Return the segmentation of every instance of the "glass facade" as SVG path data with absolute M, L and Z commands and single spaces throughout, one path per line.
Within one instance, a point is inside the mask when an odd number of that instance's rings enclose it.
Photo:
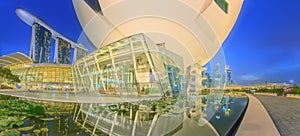
M 76 56 L 76 60 L 83 58 L 87 55 L 87 52 L 84 50 L 79 48 L 75 48 L 76 54 L 75 52 Z
M 56 39 L 58 40 L 58 63 L 63 64 L 70 64 L 70 58 L 71 48 L 71 44 L 68 42 L 60 38 Z
M 52 35 L 51 32 L 44 27 L 37 23 L 35 23 L 34 22 L 33 27 L 35 27 L 35 40 L 34 51 L 33 49 L 34 54 L 32 59 L 37 63 L 46 63 L 50 62 L 50 55 L 51 39 Z
M 202 126 L 206 124 L 203 120 L 210 120 L 215 114 L 216 105 L 221 102 L 220 94 L 224 91 L 220 88 L 214 88 L 203 90 L 202 82 L 204 79 L 202 73 L 207 69 L 197 63 L 184 68 L 184 62 L 182 57 L 160 46 L 153 44 L 149 38 L 142 34 L 137 34 L 112 43 L 103 47 L 81 59 L 76 61 L 73 65 L 74 88 L 76 92 L 77 99 L 81 104 L 79 112 L 86 114 L 86 121 L 79 122 L 84 124 L 87 120 L 107 134 L 112 133 L 116 135 L 146 135 L 151 133 L 151 135 L 168 135 L 173 131 L 180 129 L 184 119 L 185 113 L 187 117 L 196 121 Z M 220 76 L 221 65 L 219 63 L 212 72 L 213 78 Z M 102 104 L 87 104 L 92 99 Z M 118 131 L 109 131 L 111 127 Z M 155 126 L 149 126 L 155 121 Z M 121 108 L 124 112 L 118 112 Z M 137 125 L 131 122 L 139 122 Z
M 102 94 L 125 95 L 142 95 L 173 96 L 182 90 L 181 81 L 183 73 L 183 59 L 175 54 L 162 48 L 160 48 L 153 44 L 146 44 L 146 40 L 142 34 L 138 34 L 118 41 L 108 45 L 91 54 L 90 54 L 83 59 L 77 61 L 73 64 L 74 80 L 76 91 L 83 92 L 98 92 Z
M 90 97 L 81 97 L 84 96 L 99 96 L 98 98 L 102 104 L 81 104 L 80 111 L 89 116 L 88 120 L 94 124 L 104 132 L 108 134 L 113 126 L 116 131 L 111 132 L 116 135 L 146 135 L 150 133 L 153 135 L 167 135 L 176 129 L 181 127 L 184 115 L 184 97 L 183 58 L 169 51 L 154 44 L 144 34 L 137 34 L 112 43 L 103 47 L 81 59 L 76 61 L 73 65 L 74 88 L 76 92 L 77 101 L 84 103 Z M 124 108 L 124 112 L 119 114 L 115 109 Z M 151 127 L 151 122 L 156 122 L 156 125 Z M 140 121 L 141 125 L 133 122 Z
M 19 89 L 22 89 L 50 91 L 56 90 L 57 91 L 73 91 L 73 85 L 72 72 L 71 65 L 67 65 L 47 64 L 21 64 L 17 66 L 15 66 L 10 68 L 14 74 L 18 75 L 20 78 L 21 82 L 19 85 L 22 87 Z

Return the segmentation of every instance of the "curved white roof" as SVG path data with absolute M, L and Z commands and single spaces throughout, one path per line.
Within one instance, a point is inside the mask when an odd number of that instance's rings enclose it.
M 128 36 L 139 33 L 144 33 L 156 43 L 167 41 L 166 45 L 166 49 L 175 52 L 183 57 L 186 65 L 190 65 L 198 62 L 201 65 L 206 64 L 217 52 L 232 28 L 236 20 L 244 0 L 227 0 L 228 5 L 228 9 L 227 13 L 223 11 L 217 3 L 213 0 L 98 0 L 99 5 L 89 5 L 88 1 L 97 1 L 95 0 L 73 0 L 73 2 L 77 15 L 85 33 L 93 44 L 98 48 Z
M 17 52 L 15 53 L 14 53 L 6 55 L 0 57 L 0 66 L 5 66 L 9 65 L 16 64 L 24 63 L 33 62 L 31 58 L 30 58 L 26 55 L 22 53 L 18 52 Z

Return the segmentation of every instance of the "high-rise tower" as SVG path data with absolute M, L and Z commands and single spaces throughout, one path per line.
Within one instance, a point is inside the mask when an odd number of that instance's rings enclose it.
M 227 85 L 229 85 L 233 83 L 231 79 L 231 71 L 229 67 L 229 65 L 227 65 L 225 69 L 227 74 Z
M 51 41 L 52 33 L 47 29 L 41 25 L 37 23 L 34 23 L 32 26 L 32 35 L 30 51 L 30 56 L 33 61 L 37 63 L 48 63 L 50 60 L 50 53 Z

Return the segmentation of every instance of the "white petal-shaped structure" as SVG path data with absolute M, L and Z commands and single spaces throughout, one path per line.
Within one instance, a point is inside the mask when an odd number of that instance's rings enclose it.
M 82 105 L 80 111 L 87 115 L 84 120 L 88 120 L 96 125 L 93 134 L 97 128 L 110 135 L 170 135 L 181 129 L 181 125 L 186 117 L 193 118 L 197 116 L 202 118 L 205 114 L 209 120 L 215 113 L 213 108 L 210 104 L 220 102 L 223 92 L 220 86 L 225 84 L 225 80 L 222 80 L 221 65 L 225 65 L 218 60 L 214 62 L 212 78 L 208 80 L 211 88 L 215 88 L 210 92 L 216 100 L 210 99 L 206 106 L 202 104 L 202 96 L 197 98 L 203 80 L 202 75 L 204 69 L 202 66 L 212 59 L 220 49 L 221 45 L 231 30 L 236 20 L 244 0 L 73 0 L 73 4 L 79 20 L 85 34 L 94 46 L 99 49 L 84 58 L 76 61 L 73 65 L 74 83 L 77 99 L 81 104 L 91 100 L 91 97 L 81 97 L 84 96 L 98 96 L 94 101 L 98 103 L 103 103 L 105 108 L 112 103 L 119 105 L 123 103 L 131 103 L 136 104 L 138 110 L 135 113 L 135 117 L 132 116 L 132 109 L 127 119 L 118 119 L 118 115 L 111 110 L 108 115 L 101 113 L 104 109 L 98 110 L 100 105 Z M 149 119 L 150 122 L 140 120 L 143 124 L 130 123 L 134 118 L 135 122 L 144 114 L 142 100 L 146 102 L 144 107 L 153 108 L 145 112 L 148 114 L 151 112 L 155 114 L 153 118 Z M 169 108 L 174 110 L 164 112 L 161 109 L 167 105 L 166 103 L 170 103 Z M 152 106 L 157 102 L 167 102 L 160 107 Z M 128 123 L 118 123 L 118 120 L 127 120 Z M 111 124 L 107 125 L 103 125 L 108 119 Z M 207 106 L 207 113 L 201 111 Z M 204 121 L 201 126 L 208 124 Z M 105 117 L 98 117 L 98 115 L 105 115 Z M 183 105 L 188 101 L 189 105 Z M 217 134 L 216 130 L 212 135 Z
M 229 33 L 235 22 L 242 6 L 243 0 L 159 0 L 72 0 L 81 25 L 89 39 L 97 49 L 108 44 L 128 36 L 140 33 L 144 33 L 145 34 L 156 43 L 165 42 L 166 49 L 177 53 L 184 58 L 185 67 L 186 66 L 197 63 L 204 65 L 214 56 Z

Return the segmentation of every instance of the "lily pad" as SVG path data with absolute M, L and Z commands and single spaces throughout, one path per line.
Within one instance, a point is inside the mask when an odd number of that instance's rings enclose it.
M 53 118 L 38 118 L 41 120 L 46 121 L 51 121 L 55 119 Z
M 22 136 L 33 136 L 30 134 L 22 134 Z
M 34 128 L 35 125 L 33 125 L 31 126 L 19 128 L 17 129 L 20 131 L 28 131 Z
M 15 127 L 16 127 L 20 126 L 24 124 L 24 121 L 20 120 L 15 122 L 14 122 L 10 124 L 10 126 Z
M 36 128 L 33 132 L 37 134 L 41 133 L 41 130 L 37 129 Z
M 3 119 L 4 120 L 0 120 L 0 126 L 6 126 L 10 123 L 8 121 Z
M 0 133 L 0 136 L 15 136 L 20 135 L 20 131 L 19 131 L 15 129 L 10 129 L 12 130 L 7 130 Z
M 43 132 L 48 132 L 50 130 L 47 128 L 41 128 L 40 130 Z
M 7 118 L 9 119 L 7 120 L 12 121 L 18 121 L 18 117 L 16 116 L 11 116 Z

